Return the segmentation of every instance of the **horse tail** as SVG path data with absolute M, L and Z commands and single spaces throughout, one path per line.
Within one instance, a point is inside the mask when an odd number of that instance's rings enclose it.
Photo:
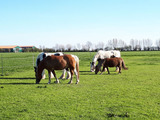
M 122 65 L 123 69 L 128 70 L 128 69 L 125 65 L 123 58 L 122 61 Z
M 79 59 L 76 55 L 76 69 L 78 77 L 79 80 Z

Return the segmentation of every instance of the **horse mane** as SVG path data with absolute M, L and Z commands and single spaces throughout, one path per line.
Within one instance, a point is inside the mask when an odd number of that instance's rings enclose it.
M 43 59 L 47 56 L 45 55 L 47 54 L 43 53 Z

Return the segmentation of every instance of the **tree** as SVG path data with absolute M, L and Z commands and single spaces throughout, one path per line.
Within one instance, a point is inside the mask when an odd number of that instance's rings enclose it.
M 80 50 L 81 48 L 81 44 L 79 42 L 77 45 L 77 49 Z
M 92 46 L 92 43 L 89 41 L 87 41 L 86 46 L 88 50 L 89 52 Z
M 63 52 L 65 49 L 64 45 L 60 44 L 62 45 L 59 45 L 59 51 Z
M 144 50 L 148 50 L 149 51 L 152 45 L 152 40 L 148 39 L 144 39 L 143 42 Z
M 71 51 L 72 45 L 71 44 L 67 44 L 66 46 L 66 50 L 69 51 Z
M 142 41 L 134 39 L 132 39 L 130 40 L 131 50 L 136 50 L 134 51 L 138 50 L 141 50 L 142 48 Z
M 104 43 L 103 42 L 99 42 L 96 46 L 97 49 L 102 49 L 103 51 L 104 47 Z
M 156 41 L 156 45 L 158 48 L 159 51 L 160 49 L 160 39 Z

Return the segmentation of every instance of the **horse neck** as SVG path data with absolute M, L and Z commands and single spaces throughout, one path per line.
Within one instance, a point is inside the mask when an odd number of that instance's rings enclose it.
M 106 60 L 103 59 L 98 62 L 98 67 L 100 68 L 104 62 Z
M 40 64 L 38 66 L 38 75 L 41 75 L 43 70 L 45 69 L 43 60 L 41 63 L 40 61 Z
M 97 59 L 99 58 L 99 54 L 97 54 L 93 57 L 92 62 L 95 63 L 96 63 Z

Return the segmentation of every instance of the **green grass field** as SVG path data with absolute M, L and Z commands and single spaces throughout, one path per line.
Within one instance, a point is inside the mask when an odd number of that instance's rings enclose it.
M 76 52 L 70 53 L 77 55 L 80 60 L 80 81 L 78 85 L 75 84 L 76 80 L 75 75 L 72 84 L 67 84 L 70 80 L 60 80 L 59 84 L 54 83 L 55 79 L 53 78 L 50 84 L 48 86 L 48 76 L 45 80 L 41 80 L 40 84 L 35 84 L 35 75 L 33 67 L 33 61 L 32 56 L 37 56 L 39 53 L 1 53 L 1 56 L 5 57 L 3 61 L 4 66 L 12 66 L 4 69 L 4 76 L 0 76 L 0 119 L 3 120 L 54 120 L 81 120 L 103 120 L 110 119 L 115 120 L 123 119 L 140 120 L 144 119 L 155 120 L 160 118 L 160 51 L 151 51 L 147 52 L 121 52 L 121 55 L 124 60 L 126 65 L 130 70 L 122 70 L 122 74 L 118 74 L 115 72 L 115 68 L 109 68 L 111 73 L 109 76 L 106 72 L 101 75 L 90 72 L 90 63 L 95 52 L 90 53 L 88 52 Z M 29 58 L 27 59 L 19 59 L 15 60 L 10 58 L 18 58 L 16 57 Z M 56 71 L 58 77 L 60 76 L 62 71 Z

